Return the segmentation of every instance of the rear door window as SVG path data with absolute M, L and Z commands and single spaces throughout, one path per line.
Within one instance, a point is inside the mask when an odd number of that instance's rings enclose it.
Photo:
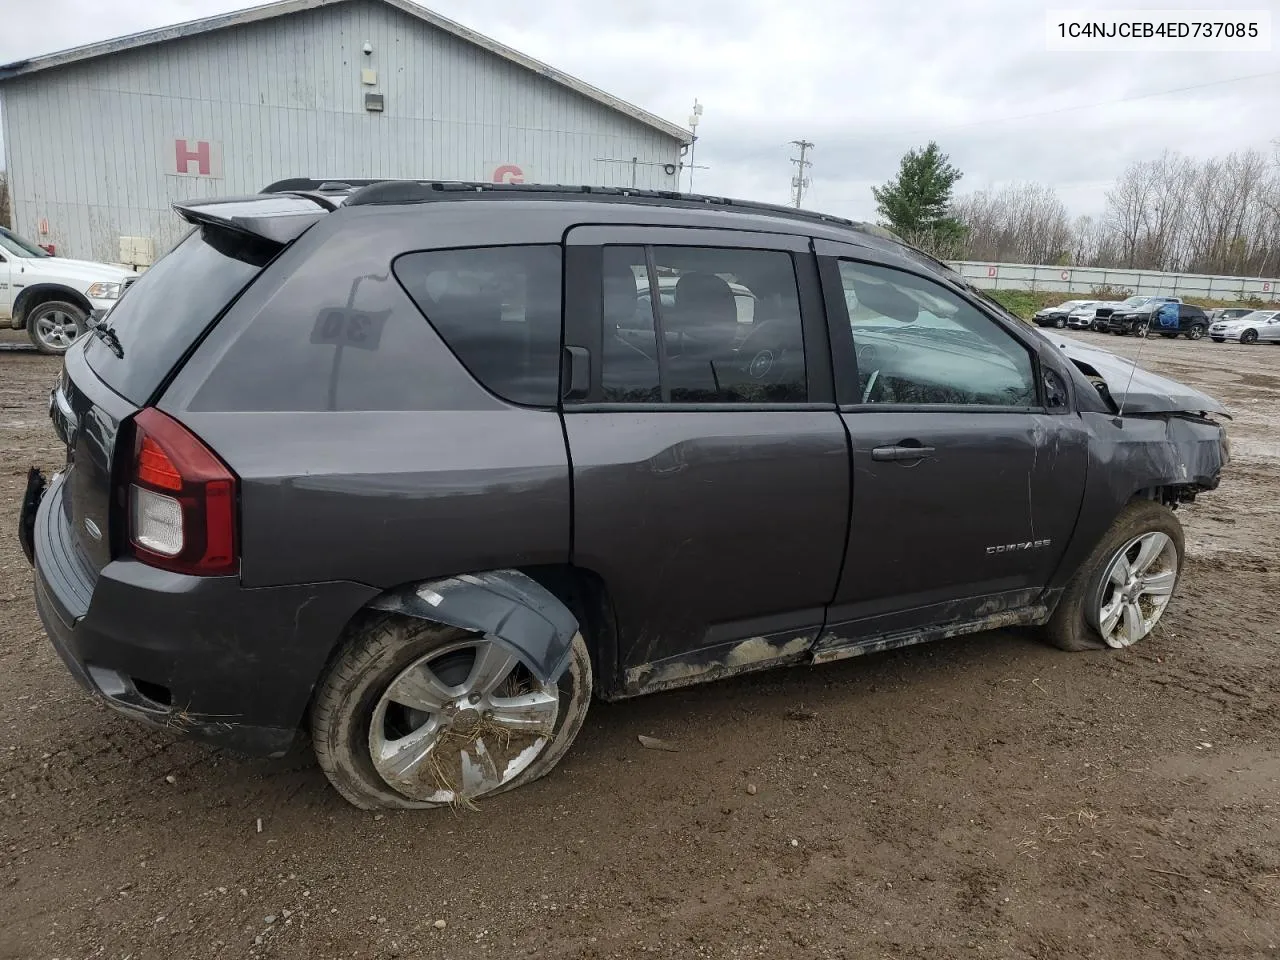
M 519 246 L 459 249 L 414 253 L 398 257 L 393 268 L 397 279 L 433 327 L 474 378 L 499 397 L 515 403 L 550 407 L 558 403 L 561 335 L 561 251 L 557 245 Z
M 684 246 L 606 246 L 603 251 L 603 398 L 606 402 L 694 404 L 715 403 L 794 403 L 808 400 L 804 346 L 796 275 L 791 255 L 782 251 Z
M 214 320 L 252 282 L 275 252 L 275 246 L 209 229 L 194 231 L 145 272 L 109 311 L 102 321 L 115 335 L 118 351 L 98 337 L 87 337 L 86 359 L 98 376 L 114 390 L 138 406 L 146 403 Z

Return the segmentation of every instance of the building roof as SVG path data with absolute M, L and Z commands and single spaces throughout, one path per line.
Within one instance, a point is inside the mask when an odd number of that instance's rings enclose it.
M 152 30 L 0 65 L 0 84 L 9 79 L 142 47 L 195 36 L 227 28 L 249 24 L 347 2 L 354 0 L 278 0 L 265 5 Z M 585 82 L 408 0 L 369 0 L 387 4 L 420 21 L 537 74 L 683 143 L 689 142 L 693 136 L 689 131 Z

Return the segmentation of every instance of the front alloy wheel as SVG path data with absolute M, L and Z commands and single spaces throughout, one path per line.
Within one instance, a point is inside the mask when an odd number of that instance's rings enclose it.
M 1147 636 L 1167 607 L 1178 578 L 1179 558 L 1178 549 L 1169 535 L 1160 531 L 1152 531 L 1133 538 L 1116 552 L 1104 572 L 1089 620 L 1108 646 L 1117 649 L 1127 647 Z
M 1125 648 L 1147 637 L 1165 612 L 1176 587 L 1184 557 L 1184 540 L 1181 525 L 1171 509 L 1156 501 L 1137 498 L 1125 506 L 1111 526 L 1068 583 L 1044 631 L 1046 639 L 1055 646 L 1070 651 Z
M 87 314 L 74 304 L 62 301 L 50 301 L 36 305 L 29 313 L 26 322 L 29 339 L 40 353 L 55 355 L 64 354 L 87 329 Z

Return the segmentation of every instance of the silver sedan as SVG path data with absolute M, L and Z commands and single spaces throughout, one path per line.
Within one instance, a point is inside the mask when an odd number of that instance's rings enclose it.
M 1212 340 L 1219 343 L 1229 340 L 1237 341 L 1243 344 L 1258 342 L 1267 342 L 1280 343 L 1280 310 L 1257 310 L 1235 319 L 1214 322 L 1210 327 L 1209 335 Z

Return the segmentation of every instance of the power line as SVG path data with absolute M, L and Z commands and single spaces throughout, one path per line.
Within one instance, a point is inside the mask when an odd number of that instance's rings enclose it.
M 789 142 L 799 148 L 799 157 L 791 157 L 791 162 L 797 165 L 796 175 L 792 178 L 793 198 L 793 204 L 796 208 L 800 208 L 804 192 L 809 186 L 810 180 L 805 174 L 806 168 L 812 166 L 812 162 L 806 159 L 807 151 L 814 148 L 814 143 L 806 140 L 800 139 Z

